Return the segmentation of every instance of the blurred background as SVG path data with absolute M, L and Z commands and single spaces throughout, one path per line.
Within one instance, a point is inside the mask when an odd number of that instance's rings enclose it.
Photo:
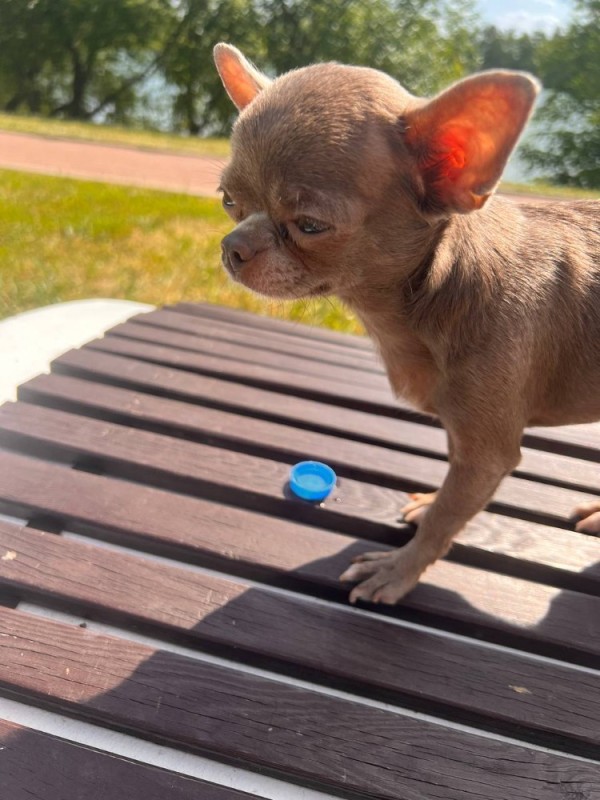
M 163 154 L 186 154 L 214 185 L 228 153 L 226 136 L 236 115 L 214 71 L 210 50 L 218 40 L 232 42 L 270 76 L 317 61 L 334 60 L 383 69 L 415 94 L 431 95 L 451 82 L 477 70 L 501 67 L 531 71 L 545 86 L 533 123 L 506 172 L 506 190 L 597 196 L 600 185 L 600 0 L 383 0 L 0 0 L 0 162 L 5 168 L 0 171 L 0 316 L 67 299 L 98 296 L 127 298 L 158 304 L 180 300 L 206 299 L 354 331 L 358 325 L 332 300 L 285 304 L 262 301 L 229 284 L 219 265 L 219 240 L 229 226 L 216 199 L 182 184 L 179 192 L 113 184 L 102 172 L 102 157 L 94 181 L 72 180 L 67 163 L 39 170 L 12 156 L 17 135 L 46 141 L 99 142 L 105 162 L 112 158 L 109 145 Z

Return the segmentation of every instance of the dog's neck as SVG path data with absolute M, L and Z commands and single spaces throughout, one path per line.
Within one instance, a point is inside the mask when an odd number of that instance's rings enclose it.
M 506 199 L 494 197 L 483 210 L 467 215 L 456 215 L 431 225 L 414 240 L 407 239 L 410 256 L 399 256 L 396 263 L 383 268 L 379 264 L 376 275 L 367 273 L 362 282 L 339 296 L 358 315 L 376 341 L 386 337 L 393 331 L 400 332 L 406 328 L 427 340 L 427 331 L 437 324 L 437 315 L 444 314 L 444 327 L 464 316 L 472 317 L 485 310 L 496 298 L 510 265 L 517 263 L 523 217 L 519 207 Z
M 415 266 L 407 273 L 401 264 L 395 274 L 389 271 L 384 282 L 378 275 L 378 281 L 368 280 L 344 294 L 340 297 L 361 320 L 367 332 L 375 344 L 386 367 L 391 386 L 396 395 L 407 400 L 420 410 L 435 414 L 435 409 L 431 402 L 437 371 L 433 355 L 423 338 L 411 323 L 405 292 L 407 276 L 417 270 Z
M 481 330 L 502 286 L 501 273 L 514 255 L 518 234 L 520 213 L 517 207 L 502 199 L 494 198 L 484 210 L 467 216 L 458 215 L 430 226 L 428 236 L 420 236 L 419 247 L 411 246 L 412 258 L 399 263 L 396 270 L 388 270 L 384 282 L 379 272 L 377 281 L 367 280 L 341 298 L 360 318 L 377 347 L 385 364 L 394 391 L 428 413 L 436 413 L 434 398 L 436 384 L 454 351 L 460 350 L 465 340 Z

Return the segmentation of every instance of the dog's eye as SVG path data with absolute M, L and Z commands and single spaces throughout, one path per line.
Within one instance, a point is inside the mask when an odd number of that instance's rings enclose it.
M 223 194 L 222 201 L 223 206 L 227 208 L 233 208 L 235 205 L 235 203 L 227 192 L 223 190 Z
M 300 217 L 295 223 L 298 229 L 305 234 L 316 234 L 321 233 L 329 229 L 330 226 L 325 223 L 309 217 Z

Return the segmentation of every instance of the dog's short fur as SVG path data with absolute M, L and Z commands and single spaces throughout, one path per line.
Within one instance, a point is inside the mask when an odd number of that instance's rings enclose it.
M 389 554 L 364 554 L 341 577 L 358 583 L 350 597 L 393 604 L 413 587 L 424 569 L 447 551 L 454 536 L 490 499 L 501 479 L 520 461 L 520 442 L 524 426 L 589 422 L 600 418 L 600 202 L 513 203 L 492 195 L 507 160 L 529 116 L 539 86 L 524 73 L 497 71 L 466 78 L 430 101 L 413 97 L 390 77 L 371 69 L 328 64 L 314 65 L 285 74 L 272 82 L 255 70 L 236 49 L 224 44 L 215 47 L 215 60 L 228 93 L 241 112 L 232 134 L 232 159 L 221 177 L 225 208 L 238 225 L 223 241 L 223 262 L 235 280 L 262 294 L 283 298 L 336 294 L 357 313 L 380 350 L 394 391 L 443 423 L 448 435 L 450 469 L 437 495 L 416 495 L 403 511 L 407 520 L 419 523 L 417 534 L 408 545 Z M 579 530 L 600 532 L 600 503 L 579 509 Z

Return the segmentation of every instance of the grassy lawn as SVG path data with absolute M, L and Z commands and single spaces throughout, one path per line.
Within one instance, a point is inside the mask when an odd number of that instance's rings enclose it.
M 289 303 L 261 299 L 231 282 L 220 264 L 220 238 L 232 227 L 217 200 L 170 193 L 10 171 L 0 169 L 0 317 L 56 302 L 93 297 L 125 298 L 158 305 L 180 301 L 204 300 L 307 323 L 324 325 L 342 331 L 359 332 L 358 323 L 337 303 L 327 300 L 301 301 Z
M 0 113 L 0 130 L 18 133 L 28 133 L 53 138 L 66 138 L 111 144 L 119 144 L 134 147 L 165 150 L 202 156 L 225 157 L 229 156 L 229 144 L 226 139 L 189 137 L 163 133 L 112 126 L 99 125 L 82 122 L 55 120 L 39 117 Z
M 529 184 L 516 184 L 508 182 L 503 182 L 500 186 L 501 191 L 517 194 L 537 196 L 553 197 L 559 199 L 600 199 L 600 191 L 589 190 L 562 186 L 557 186 L 547 183 L 539 181 L 535 181 Z

